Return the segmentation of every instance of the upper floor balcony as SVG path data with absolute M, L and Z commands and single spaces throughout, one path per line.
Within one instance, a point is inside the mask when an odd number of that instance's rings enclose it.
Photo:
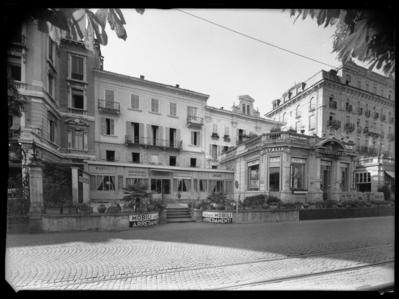
M 188 115 L 187 118 L 187 126 L 189 127 L 202 128 L 202 127 L 204 123 L 204 119 L 195 115 Z
M 215 140 L 218 140 L 219 138 L 219 137 L 218 133 L 214 132 L 211 134 L 211 138 Z
M 338 120 L 331 119 L 327 121 L 327 127 L 330 128 L 337 130 L 338 129 L 341 127 L 341 122 Z
M 125 137 L 125 144 L 128 146 L 138 146 L 158 148 L 164 150 L 175 150 L 180 151 L 182 148 L 182 141 L 180 140 L 174 139 L 166 139 L 147 137 L 143 137 L 127 135 Z
M 120 106 L 119 102 L 111 101 L 109 101 L 98 99 L 98 108 L 99 112 L 104 113 L 118 115 L 120 114 Z
M 225 134 L 223 137 L 224 141 L 226 142 L 230 142 L 231 140 L 229 135 Z
M 78 108 L 72 107 L 68 107 L 68 112 L 70 113 L 82 115 L 87 115 L 87 110 L 85 109 Z
M 329 104 L 329 108 L 332 109 L 337 109 L 337 102 L 335 101 L 330 101 Z
M 345 132 L 350 133 L 354 131 L 355 129 L 355 124 L 353 123 L 345 123 L 344 130 L 345 128 Z

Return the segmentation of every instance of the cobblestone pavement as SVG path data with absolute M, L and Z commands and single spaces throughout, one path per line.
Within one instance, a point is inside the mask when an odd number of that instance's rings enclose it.
M 226 225 L 202 223 L 174 224 L 161 225 L 156 227 L 122 232 L 94 232 L 18 235 L 8 235 L 6 253 L 6 279 L 15 290 L 30 289 L 87 289 L 91 290 L 106 289 L 130 290 L 141 289 L 213 289 L 221 288 L 264 289 L 297 289 L 299 279 L 283 283 L 269 283 L 265 285 L 249 285 L 255 282 L 298 275 L 305 275 L 323 271 L 332 271 L 394 260 L 394 217 L 369 218 L 311 221 L 295 223 L 235 224 Z M 393 269 L 385 265 L 377 267 L 346 271 L 351 278 L 340 284 L 334 277 L 339 274 L 331 274 L 319 278 L 320 284 L 308 284 L 322 289 L 333 288 L 355 289 L 360 286 L 376 283 L 393 281 Z M 357 271 L 368 274 L 356 275 Z M 329 279 L 335 279 L 332 285 Z M 303 277 L 304 286 L 307 278 Z

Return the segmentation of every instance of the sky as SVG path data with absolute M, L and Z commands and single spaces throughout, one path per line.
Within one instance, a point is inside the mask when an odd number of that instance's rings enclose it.
M 116 34 L 107 27 L 108 45 L 101 48 L 105 70 L 135 77 L 142 75 L 148 80 L 171 85 L 179 84 L 182 88 L 210 95 L 207 105 L 231 110 L 232 104 L 237 104 L 239 95 L 249 95 L 255 99 L 254 106 L 263 115 L 272 109 L 272 101 L 278 98 L 296 83 L 302 82 L 321 70 L 329 70 L 331 67 L 294 55 L 226 30 L 173 9 L 166 10 L 146 9 L 142 15 L 131 9 L 123 9 L 123 13 L 126 21 L 127 41 L 117 38 Z M 294 21 L 289 12 L 278 9 L 183 9 L 188 12 L 261 40 L 310 57 L 336 67 L 341 66 L 336 53 L 332 53 L 333 34 L 336 27 L 319 27 L 315 20 L 310 19 Z

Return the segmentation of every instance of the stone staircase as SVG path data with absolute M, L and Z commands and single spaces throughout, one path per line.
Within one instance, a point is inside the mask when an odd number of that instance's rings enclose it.
M 177 222 L 193 222 L 193 220 L 191 216 L 190 211 L 187 205 L 183 204 L 168 204 L 167 209 L 167 215 L 166 219 L 168 223 Z

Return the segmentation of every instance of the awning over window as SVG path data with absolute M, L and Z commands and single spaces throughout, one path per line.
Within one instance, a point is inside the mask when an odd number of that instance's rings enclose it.
M 395 179 L 395 173 L 391 171 L 385 171 L 386 174 L 392 178 Z

